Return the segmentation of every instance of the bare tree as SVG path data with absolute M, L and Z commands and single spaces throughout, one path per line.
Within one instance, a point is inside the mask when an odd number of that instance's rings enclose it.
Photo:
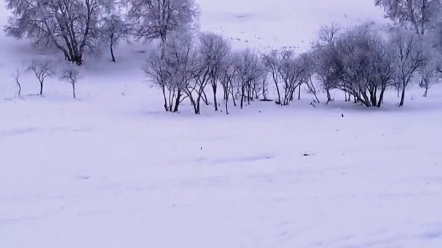
M 261 65 L 264 67 L 261 69 L 261 73 L 258 79 L 261 84 L 260 87 L 261 87 L 260 90 L 262 96 L 262 100 L 264 101 L 268 101 L 268 96 L 269 88 L 268 90 L 269 84 L 268 86 L 269 73 L 264 64 L 264 61 L 261 60 Z
M 302 60 L 296 57 L 293 49 L 283 49 L 281 52 L 281 57 L 280 66 L 278 70 L 281 79 L 284 85 L 284 97 L 281 105 L 289 105 L 289 102 L 293 99 L 293 95 L 296 89 L 301 86 L 304 73 L 308 68 L 306 66 L 302 61 Z
M 103 20 L 103 24 L 101 27 L 101 32 L 103 37 L 103 41 L 108 44 L 112 62 L 116 62 L 114 51 L 114 46 L 118 45 L 121 40 L 128 40 L 129 36 L 131 32 L 131 25 L 125 22 L 119 14 L 113 14 L 108 16 Z
M 315 77 L 320 83 L 321 88 L 326 92 L 327 100 L 326 104 L 333 100 L 330 91 L 333 89 L 337 88 L 338 80 L 335 66 L 337 65 L 337 56 L 335 47 L 318 45 L 313 48 L 313 53 L 312 55 L 314 59 L 315 63 Z
M 61 70 L 60 76 L 60 80 L 66 81 L 67 83 L 71 84 L 72 88 L 72 90 L 73 98 L 76 99 L 76 85 L 79 80 L 81 77 L 79 69 L 71 65 L 69 65 L 67 66 Z
M 423 53 L 422 44 L 422 39 L 417 34 L 411 33 L 406 30 L 399 29 L 391 34 L 391 39 L 392 49 L 394 49 L 394 64 L 396 67 L 396 86 L 401 92 L 401 97 L 399 106 L 404 106 L 406 88 L 408 87 L 414 75 L 418 70 L 421 66 L 425 64 L 425 58 Z
M 257 99 L 261 99 L 259 98 L 262 97 L 261 100 L 263 101 L 267 101 L 268 87 L 268 76 L 269 74 L 265 67 L 264 63 L 263 63 L 262 59 L 259 59 L 259 63 L 258 65 L 259 69 L 257 71 L 257 77 L 252 82 L 251 88 L 252 92 L 253 98 Z
M 198 52 L 201 60 L 201 64 L 206 72 L 207 72 L 213 95 L 215 111 L 218 111 L 217 93 L 218 83 L 221 76 L 221 71 L 222 63 L 225 57 L 231 52 L 231 48 L 229 42 L 223 36 L 213 33 L 207 32 L 200 35 Z
M 249 104 L 252 97 L 250 93 L 252 88 L 252 84 L 255 80 L 259 79 L 261 72 L 260 59 L 256 51 L 247 48 L 242 50 L 234 52 L 234 63 L 235 69 L 237 73 L 235 78 L 237 83 L 233 85 L 236 86 L 241 98 L 240 107 L 243 108 L 246 100 Z
M 162 90 L 164 101 L 164 107 L 166 111 L 177 112 L 180 104 L 188 96 L 192 102 L 194 100 L 193 95 L 195 88 L 190 84 L 195 74 L 195 67 L 197 62 L 196 55 L 196 50 L 194 38 L 194 34 L 185 30 L 181 30 L 172 33 L 165 43 L 158 46 L 149 52 L 147 62 L 144 68 L 144 72 L 154 85 L 160 87 Z
M 52 62 L 48 60 L 33 60 L 30 65 L 27 69 L 27 71 L 32 71 L 38 80 L 40 85 L 40 88 L 39 95 L 43 95 L 44 85 L 45 80 L 52 77 L 56 75 L 56 71 L 53 66 Z
M 272 49 L 272 50 L 262 56 L 262 60 L 265 66 L 266 71 L 269 73 L 274 83 L 276 90 L 277 95 L 277 99 L 275 101 L 276 104 L 281 104 L 282 100 L 281 99 L 281 94 L 280 87 L 279 85 L 281 80 L 280 77 L 279 73 L 280 61 L 280 54 L 278 50 L 274 49 Z
M 162 57 L 158 46 L 158 49 L 151 49 L 147 55 L 146 65 L 143 68 L 143 69 L 147 77 L 153 85 L 161 88 L 163 96 L 164 102 L 164 107 L 166 111 L 170 111 L 174 110 L 173 107 L 173 101 L 175 96 L 175 92 L 176 88 L 170 80 L 171 75 L 170 74 L 170 69 L 167 64 L 167 63 Z M 175 106 L 175 110 L 174 112 L 178 111 L 179 100 Z M 169 93 L 165 92 L 168 91 Z
M 386 14 L 386 17 L 394 21 L 398 22 L 404 27 L 412 29 L 419 35 L 424 35 L 426 31 L 427 31 L 433 28 L 440 15 L 442 2 L 439 0 L 374 0 L 376 6 L 383 8 Z
M 419 86 L 425 90 L 423 96 L 423 97 L 427 97 L 428 91 L 432 86 L 440 81 L 440 77 L 442 70 L 442 58 L 438 43 L 440 42 L 439 38 L 439 34 L 434 35 L 434 33 L 428 33 L 420 38 L 422 38 L 423 64 L 418 68 L 418 72 L 420 75 Z
M 186 94 L 189 98 L 193 107 L 196 115 L 201 113 L 201 102 L 205 95 L 205 87 L 209 84 L 210 80 L 210 68 L 206 65 L 205 60 L 201 58 L 201 54 L 199 53 L 197 54 L 198 58 L 193 65 L 192 76 L 191 86 L 185 89 Z
M 7 35 L 18 39 L 27 38 L 31 39 L 34 46 L 49 48 L 55 48 L 63 52 L 65 59 L 79 65 L 83 64 L 83 55 L 85 51 L 93 52 L 96 48 L 100 36 L 98 31 L 99 23 L 103 14 L 113 8 L 114 4 L 114 0 L 53 0 L 49 1 L 29 0 L 6 0 L 6 8 L 12 11 L 12 15 L 4 29 Z
M 20 79 L 21 73 L 19 69 L 16 69 L 15 73 L 11 76 L 14 78 L 16 86 L 17 86 L 17 94 L 16 94 L 19 98 L 21 95 L 21 93 L 22 89 Z
M 342 30 L 342 28 L 338 25 L 335 23 L 333 23 L 329 26 L 322 26 L 319 32 L 319 37 L 318 35 L 319 40 L 318 44 L 332 46 L 336 43 L 335 42 Z
M 314 62 L 315 74 L 317 78 L 321 83 L 322 89 L 326 92 L 327 98 L 327 104 L 332 100 L 330 92 L 333 89 L 337 87 L 337 80 L 335 70 L 332 65 L 336 63 L 337 56 L 335 47 L 337 38 L 338 38 L 342 31 L 341 27 L 335 24 L 329 26 L 325 26 L 321 27 L 319 34 L 318 41 L 313 45 L 312 56 Z
M 220 77 L 219 79 L 221 84 L 223 88 L 223 97 L 225 110 L 226 114 L 229 114 L 228 107 L 229 100 L 229 96 L 232 95 L 233 97 L 233 81 L 237 74 L 237 68 L 235 65 L 234 56 L 230 53 L 223 59 L 221 64 L 220 71 Z M 233 99 L 235 106 L 236 104 L 234 98 Z
M 394 65 L 395 61 L 394 54 L 394 50 L 391 42 L 387 42 L 380 34 L 375 27 L 368 23 L 357 26 L 342 34 L 336 41 L 335 47 L 330 55 L 332 57 L 330 65 L 333 79 L 338 79 L 334 82 L 337 83 L 336 87 L 353 96 L 355 100 L 368 107 L 373 106 L 380 107 L 383 101 L 384 91 L 393 85 L 396 71 Z
M 300 80 L 302 85 L 305 85 L 307 87 L 308 93 L 313 94 L 315 98 L 315 100 L 318 104 L 320 102 L 317 96 L 317 91 L 312 79 L 314 77 L 316 69 L 315 60 L 312 50 L 308 52 L 302 53 L 299 57 L 300 67 L 305 68 L 305 70 L 301 72 L 301 78 Z M 300 93 L 301 86 L 301 84 L 298 88 L 298 89 Z M 298 99 L 300 98 L 299 93 L 298 94 Z
M 271 76 L 275 85 L 277 93 L 277 99 L 274 103 L 282 105 L 287 105 L 293 100 L 294 96 L 295 90 L 299 88 L 304 82 L 305 77 L 303 76 L 305 72 L 308 68 L 305 67 L 306 65 L 301 58 L 297 57 L 295 53 L 293 48 L 287 47 L 278 50 L 273 49 L 268 53 L 263 56 L 262 60 L 265 68 Z
M 428 95 L 428 90 L 435 84 L 439 81 L 439 78 L 437 76 L 437 71 L 434 66 L 433 68 L 431 65 L 428 65 L 421 68 L 420 69 L 421 77 L 419 83 L 419 87 L 423 88 L 425 90 L 423 96 L 423 97 L 427 97 Z
M 195 0 L 127 0 L 129 7 L 129 12 L 128 16 L 134 25 L 135 32 L 135 36 L 138 40 L 143 39 L 146 41 L 150 41 L 156 39 L 161 39 L 162 42 L 165 42 L 170 33 L 181 29 L 193 23 L 199 16 L 198 8 L 194 1 Z

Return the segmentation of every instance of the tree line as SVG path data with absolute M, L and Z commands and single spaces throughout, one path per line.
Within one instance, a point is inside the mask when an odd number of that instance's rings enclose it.
M 4 30 L 10 37 L 31 39 L 34 46 L 58 49 L 67 60 L 79 66 L 83 63 L 85 53 L 100 55 L 107 46 L 113 61 L 116 61 L 113 49 L 120 41 L 131 38 L 148 42 L 155 41 L 148 53 L 143 69 L 150 82 L 162 90 L 165 111 L 177 112 L 182 102 L 186 100 L 190 102 L 196 114 L 201 114 L 201 104 L 213 105 L 215 111 L 222 109 L 228 114 L 229 103 L 242 107 L 256 100 L 268 100 L 269 87 L 274 86 L 276 97 L 272 100 L 279 105 L 288 105 L 296 98 L 301 98 L 301 89 L 305 89 L 314 96 L 314 101 L 320 103 L 316 93 L 323 91 L 327 96 L 327 103 L 333 100 L 330 92 L 335 89 L 345 92 L 345 99 L 369 107 L 381 107 L 386 90 L 397 90 L 399 107 L 404 105 L 407 88 L 415 82 L 424 89 L 424 97 L 432 86 L 439 81 L 442 74 L 442 39 L 441 0 L 374 0 L 375 5 L 384 9 L 386 16 L 395 23 L 388 26 L 369 22 L 347 28 L 332 24 L 321 28 L 317 39 L 309 50 L 301 53 L 290 47 L 260 51 L 251 48 L 234 49 L 226 38 L 219 34 L 199 31 L 199 9 L 193 0 L 31 0 L 7 0 L 7 8 L 13 12 Z M 217 97 L 220 93 L 223 97 L 220 103 Z

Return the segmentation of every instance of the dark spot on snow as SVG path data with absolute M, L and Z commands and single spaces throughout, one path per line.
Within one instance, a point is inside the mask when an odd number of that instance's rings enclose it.
M 265 160 L 272 159 L 273 157 L 274 156 L 262 155 L 257 155 L 255 156 L 248 156 L 233 158 L 223 158 L 212 160 L 211 162 L 215 164 L 236 163 L 234 162 L 251 162 Z
M 77 179 L 82 180 L 86 180 L 90 178 L 89 176 L 85 175 L 80 175 L 76 177 Z
M 249 16 L 250 15 L 244 14 L 242 15 L 235 15 L 236 18 L 245 18 Z
M 441 238 L 442 236 L 442 232 L 438 231 L 431 231 L 427 232 L 421 235 L 422 238 L 427 239 L 434 239 Z
M 37 131 L 36 130 L 36 129 L 31 127 L 29 128 L 20 128 L 7 131 L 1 131 L 0 133 L 0 137 L 2 136 L 7 137 L 5 136 L 10 136 L 21 135 L 33 132 Z

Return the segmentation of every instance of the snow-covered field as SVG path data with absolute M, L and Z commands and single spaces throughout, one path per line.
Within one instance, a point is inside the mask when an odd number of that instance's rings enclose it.
M 70 86 L 53 79 L 47 83 L 45 97 L 26 96 L 22 99 L 14 98 L 15 88 L 11 74 L 38 54 L 24 42 L 17 42 L 1 35 L 0 40 L 0 176 L 0 248 L 130 248 L 160 247 L 169 248 L 215 248 L 372 247 L 441 248 L 442 242 L 442 86 L 430 90 L 428 99 L 421 98 L 422 89 L 409 90 L 405 108 L 399 109 L 393 105 L 398 101 L 393 92 L 382 109 L 367 109 L 343 102 L 343 96 L 335 94 L 336 101 L 328 105 L 310 106 L 311 96 L 303 94 L 304 100 L 296 101 L 290 107 L 278 107 L 271 103 L 256 102 L 242 110 L 231 108 L 231 114 L 215 113 L 208 106 L 201 116 L 194 116 L 188 103 L 180 114 L 167 114 L 162 111 L 160 92 L 143 82 L 141 45 L 122 46 L 117 51 L 117 63 L 102 61 L 87 64 L 84 77 L 78 86 L 78 100 L 71 100 Z M 199 0 L 202 10 L 201 29 L 220 32 L 231 38 L 236 47 L 248 45 L 256 47 L 294 45 L 304 49 L 308 47 L 320 26 L 334 22 L 349 25 L 369 19 L 382 20 L 382 12 L 374 7 L 371 0 L 283 0 L 267 1 L 245 0 Z M 37 93 L 37 83 L 30 74 L 22 78 L 23 95 Z M 6 20 L 7 11 L 1 11 L 2 23 Z

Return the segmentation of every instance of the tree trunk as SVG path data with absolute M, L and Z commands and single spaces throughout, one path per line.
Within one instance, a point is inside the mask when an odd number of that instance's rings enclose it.
M 111 60 L 112 62 L 116 62 L 116 61 L 113 50 L 113 43 L 111 42 L 110 46 Z
M 175 96 L 173 92 L 171 91 L 169 91 L 169 94 L 167 106 L 168 112 L 172 112 L 173 108 L 173 104 Z
M 76 99 L 76 92 L 75 83 L 72 83 L 72 84 L 73 98 Z
M 223 86 L 223 100 L 227 100 L 229 95 L 229 92 L 227 87 Z
M 21 93 L 22 89 L 21 84 L 17 82 L 18 89 L 17 96 L 21 96 Z
M 181 102 L 181 98 L 182 94 L 181 95 L 181 90 L 178 90 L 177 96 L 175 100 L 174 109 L 173 107 L 173 112 L 178 112 L 179 110 L 179 106 Z
M 301 98 L 301 85 L 299 85 L 298 88 L 298 98 L 296 99 L 300 100 Z
M 377 105 L 378 108 L 381 107 L 381 106 L 383 102 L 384 94 L 386 89 L 382 89 L 381 91 Z
M 377 106 L 377 94 L 376 96 L 377 92 L 376 91 L 372 91 L 371 93 L 370 91 L 370 95 L 371 105 L 373 106 Z
M 428 93 L 428 86 L 427 88 L 426 86 L 425 91 L 423 95 L 423 97 L 427 97 Z
M 204 90 L 203 90 L 202 94 L 202 98 L 203 100 L 206 105 L 209 105 L 208 99 L 206 94 Z
M 267 100 L 267 94 L 265 84 L 266 84 L 266 80 L 263 80 L 262 85 L 262 94 L 263 100 Z
M 228 115 L 229 114 L 228 109 L 228 103 L 229 95 L 227 92 L 226 97 L 224 100 L 225 100 L 225 107 L 226 115 Z
M 244 104 L 244 100 L 245 90 L 243 85 L 241 88 L 241 97 L 240 101 L 241 99 L 240 108 L 242 109 Z
M 274 102 L 277 104 L 281 104 L 281 95 L 280 91 L 279 86 L 276 80 L 277 80 L 275 75 L 274 77 L 273 75 L 273 77 L 275 84 L 275 88 L 276 86 L 278 100 Z
M 401 99 L 399 105 L 399 107 L 402 107 L 404 105 L 405 95 L 405 90 L 406 92 L 405 87 L 403 87 L 401 95 Z
M 217 86 L 216 84 L 212 84 L 212 86 L 214 101 L 215 111 L 218 111 L 217 94 Z
M 326 89 L 327 99 L 326 105 L 327 104 L 331 101 L 332 101 L 330 91 L 329 89 Z
M 164 107 L 167 113 L 169 111 L 168 106 L 166 93 L 165 86 L 162 86 L 162 89 L 164 101 Z
M 75 65 L 81 66 L 83 62 L 82 59 L 82 55 L 80 54 L 76 54 L 78 55 L 74 55 L 72 58 L 71 62 L 77 64 Z
M 42 81 L 40 83 L 40 90 L 39 95 L 42 96 L 43 94 L 44 85 Z
M 197 98 L 195 106 L 194 105 L 195 114 L 200 115 L 200 108 L 201 96 L 201 95 L 197 97 L 199 98 Z
M 233 92 L 233 91 L 232 89 L 231 94 L 233 103 L 235 107 L 237 106 L 235 96 Z

